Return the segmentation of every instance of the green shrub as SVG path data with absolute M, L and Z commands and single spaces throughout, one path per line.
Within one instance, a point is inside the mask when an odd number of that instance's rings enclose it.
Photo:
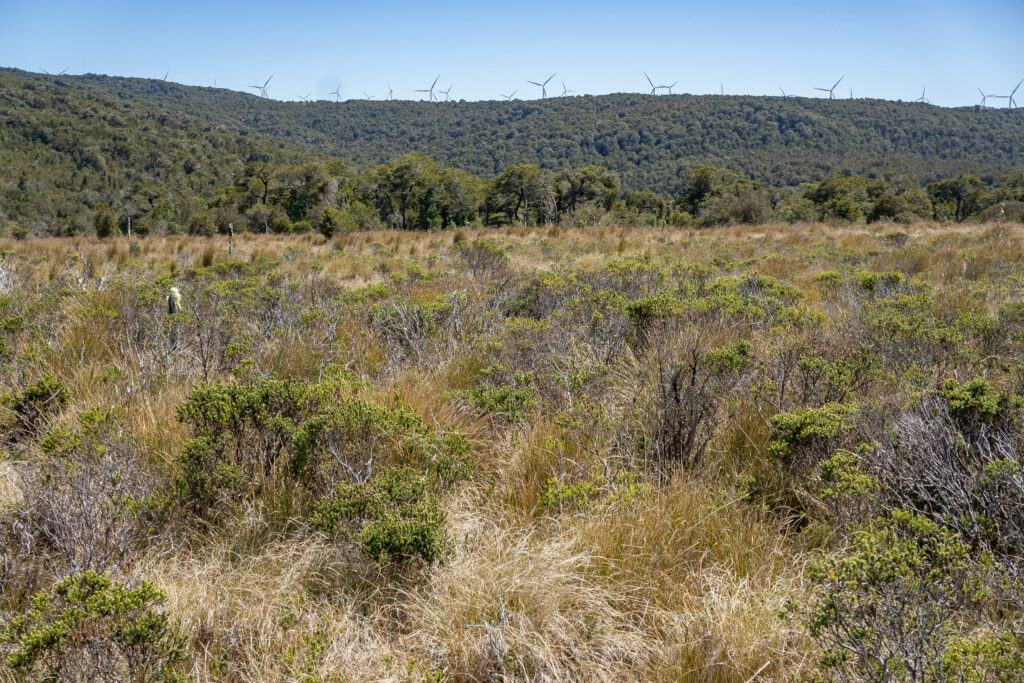
M 438 481 L 449 484 L 469 476 L 473 466 L 468 442 L 462 435 L 445 430 L 435 435 L 410 408 L 395 400 L 390 407 L 351 397 L 338 397 L 316 414 L 305 420 L 295 432 L 291 447 L 290 472 L 305 485 L 316 491 L 321 491 L 324 483 L 346 478 L 351 470 L 362 470 L 371 461 L 380 466 L 409 466 L 431 474 Z
M 850 418 L 859 410 L 857 404 L 829 403 L 819 408 L 799 408 L 791 412 L 775 415 L 770 421 L 773 431 L 773 440 L 769 448 L 769 454 L 780 459 L 790 468 L 797 471 L 805 471 L 828 455 L 835 440 L 848 433 L 854 428 Z
M 479 412 L 486 414 L 488 413 L 500 415 L 506 422 L 511 423 L 520 422 L 538 403 L 537 393 L 528 386 L 496 386 L 489 383 L 463 393 Z
M 198 386 L 178 409 L 178 418 L 189 426 L 193 436 L 183 446 L 180 457 L 181 471 L 177 489 L 194 511 L 202 515 L 219 508 L 230 507 L 243 499 L 303 492 L 316 498 L 325 494 L 333 482 L 347 479 L 355 472 L 372 466 L 411 466 L 441 482 L 450 483 L 468 477 L 472 468 L 469 445 L 462 435 L 442 429 L 440 434 L 433 433 L 408 406 L 393 398 L 388 406 L 353 396 L 355 388 L 340 380 L 315 384 L 291 380 L 259 380 L 251 384 L 217 383 Z
M 46 374 L 35 383 L 18 393 L 7 397 L 6 403 L 15 419 L 14 432 L 18 434 L 38 434 L 44 430 L 48 421 L 60 413 L 70 400 L 70 393 L 65 385 L 50 374 Z
M 179 488 L 196 512 L 205 513 L 219 495 L 247 492 L 256 496 L 283 479 L 290 459 L 287 454 L 298 425 L 305 416 L 315 411 L 322 399 L 321 391 L 306 383 L 289 380 L 261 380 L 253 384 L 215 383 L 199 385 L 177 409 L 177 418 L 188 425 L 194 437 L 183 445 Z
M 167 597 L 144 581 L 138 586 L 116 583 L 107 575 L 87 571 L 64 578 L 50 593 L 39 593 L 33 599 L 27 612 L 0 624 L 0 649 L 6 656 L 6 666 L 21 676 L 33 680 L 86 680 L 185 681 L 186 661 L 185 641 L 170 624 L 167 615 L 159 609 Z
M 939 394 L 947 403 L 951 414 L 956 418 L 967 421 L 981 420 L 992 421 L 1005 415 L 1009 410 L 1020 407 L 1019 400 L 1012 399 L 993 389 L 987 381 L 979 377 L 965 383 L 961 383 L 954 379 L 947 380 L 941 387 Z
M 974 661 L 964 653 L 961 639 L 976 632 L 972 628 L 988 595 L 985 577 L 995 569 L 989 556 L 975 557 L 957 535 L 920 516 L 899 510 L 854 530 L 849 551 L 837 557 L 822 559 L 808 571 L 816 594 L 804 608 L 791 603 L 787 609 L 798 617 L 821 649 L 820 668 L 828 679 L 886 681 L 959 680 L 972 670 L 961 667 Z
M 451 543 L 444 531 L 445 517 L 436 500 L 429 492 L 425 478 L 408 468 L 383 468 L 366 482 L 339 485 L 332 496 L 317 505 L 312 518 L 313 528 L 331 535 L 352 534 L 358 539 L 364 552 L 382 566 L 394 562 L 418 557 L 429 564 L 442 559 L 451 553 Z

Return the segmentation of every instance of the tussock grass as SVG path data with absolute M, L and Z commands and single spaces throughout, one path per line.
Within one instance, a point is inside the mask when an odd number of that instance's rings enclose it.
M 348 233 L 329 241 L 318 235 L 236 235 L 231 256 L 224 238 L 157 236 L 105 242 L 89 238 L 0 240 L 28 304 L 4 333 L 13 350 L 0 375 L 2 391 L 13 394 L 48 372 L 67 385 L 71 398 L 58 423 L 91 408 L 121 407 L 121 427 L 134 437 L 159 476 L 173 482 L 189 430 L 175 418 L 176 409 L 202 380 L 199 344 L 184 341 L 165 355 L 153 321 L 165 323 L 163 283 L 183 283 L 189 312 L 205 292 L 224 286 L 224 309 L 206 309 L 196 328 L 229 322 L 240 343 L 212 372 L 217 381 L 343 377 L 356 397 L 407 406 L 433 434 L 458 432 L 468 440 L 476 466 L 472 478 L 440 496 L 453 551 L 447 563 L 378 568 L 350 540 L 332 540 L 312 531 L 303 506 L 244 505 L 216 524 L 199 523 L 177 509 L 169 539 L 125 571 L 166 591 L 168 615 L 186 637 L 196 680 L 711 681 L 785 680 L 813 675 L 815 652 L 806 632 L 778 615 L 786 601 L 807 597 L 807 566 L 831 533 L 772 505 L 783 475 L 768 454 L 771 416 L 797 406 L 799 358 L 847 359 L 863 344 L 890 341 L 865 326 L 863 312 L 878 302 L 855 284 L 858 271 L 899 272 L 926 290 L 943 323 L 967 314 L 990 316 L 1024 296 L 1024 230 L 1019 226 L 773 225 L 709 230 L 540 227 L 434 233 Z M 705 312 L 680 327 L 655 328 L 645 345 L 632 336 L 623 313 L 625 343 L 608 359 L 566 336 L 599 328 L 616 309 L 581 310 L 597 285 L 572 279 L 639 265 L 645 268 L 708 267 L 708 280 L 737 281 L 758 274 L 800 291 L 792 310 L 773 319 Z M 744 376 L 724 403 L 703 460 L 687 472 L 646 468 L 644 439 L 656 409 L 652 369 L 697 344 L 704 351 L 748 340 L 760 376 Z M 981 359 L 981 352 L 935 360 L 936 370 L 882 364 L 872 383 L 848 396 L 885 413 L 944 377 L 986 374 L 995 387 L 1015 386 L 1012 366 Z M 452 245 L 490 238 L 505 251 L 519 290 L 475 278 Z M 486 377 L 528 389 L 543 398 L 512 421 L 486 411 L 467 397 Z M 0 511 L 18 502 L 20 461 L 41 457 L 38 439 L 23 438 L 0 456 Z M 527 284 L 535 277 L 578 288 L 549 315 L 531 318 Z M 402 338 L 388 338 L 373 306 L 436 315 Z M 552 479 L 585 492 L 561 505 L 544 503 Z M 696 297 L 697 285 L 667 276 L 659 294 Z M 756 405 L 754 381 L 789 382 L 786 393 L 771 385 Z M 838 272 L 842 286 L 830 291 L 817 280 L 826 271 Z M 591 433 L 585 420 L 599 406 L 608 420 Z M 452 314 L 444 306 L 453 293 L 467 303 Z M 270 285 L 257 296 L 240 285 Z

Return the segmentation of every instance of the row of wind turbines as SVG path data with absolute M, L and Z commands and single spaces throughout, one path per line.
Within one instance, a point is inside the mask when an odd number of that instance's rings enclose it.
M 444 101 L 449 101 L 454 84 L 443 90 L 436 87 L 440 79 L 440 73 L 428 88 L 416 89 L 412 92 L 424 94 L 429 102 L 440 102 L 438 94 L 444 95 Z M 987 94 L 979 88 L 982 98 L 978 106 L 989 109 L 988 100 L 1007 99 L 1007 108 L 1018 108 L 1014 97 L 1024 82 L 1023 78 L 1008 95 Z M 645 71 L 644 76 L 650 88 L 649 95 L 657 95 L 660 90 L 670 94 L 679 81 L 668 84 L 656 84 Z M 552 73 L 548 78 L 542 81 L 527 80 L 528 83 L 541 89 L 541 99 L 547 98 L 547 86 L 558 73 Z M 829 101 L 837 99 L 835 92 L 840 83 L 845 79 L 845 74 L 830 87 L 814 87 L 815 90 L 827 93 Z M 273 74 L 261 85 L 250 85 L 249 87 L 258 90 L 261 97 L 267 98 L 267 86 Z M 912 101 L 929 104 L 933 103 L 926 96 L 926 85 L 922 90 L 921 96 Z M 568 88 L 563 79 L 560 97 L 578 94 Z M 513 101 L 518 91 L 514 90 L 510 94 L 500 93 L 498 94 L 507 101 Z M 341 102 L 341 82 L 336 89 L 328 94 L 334 95 L 337 101 Z M 387 83 L 388 93 L 385 100 L 394 100 L 394 89 Z M 308 93 L 297 98 L 307 103 L 310 97 Z M 788 94 L 780 87 L 783 98 L 796 96 Z M 373 100 L 374 96 L 364 92 L 366 100 Z M 851 100 L 853 96 L 851 88 L 850 95 Z
M 1008 95 L 996 94 L 987 94 L 980 88 L 981 99 L 978 105 L 983 108 L 995 108 L 988 105 L 988 100 L 1006 100 L 1008 109 L 1018 108 L 1014 97 L 1024 82 L 1022 78 Z M 449 102 L 454 83 L 444 90 L 436 88 L 440 78 L 440 73 L 429 87 L 412 91 L 425 94 L 429 102 L 441 102 L 437 94 L 444 95 L 444 101 Z M 649 95 L 657 95 L 660 90 L 670 94 L 679 81 L 668 84 L 656 84 L 645 71 L 644 76 L 650 88 Z M 553 73 L 543 81 L 526 80 L 528 84 L 541 88 L 541 98 L 545 99 L 547 95 L 546 87 L 558 73 Z M 830 100 L 838 99 L 835 94 L 836 89 L 845 78 L 844 74 L 830 87 L 814 87 L 815 90 L 827 93 Z M 268 87 L 273 75 L 272 73 L 262 84 L 251 84 L 247 87 L 257 90 L 260 97 L 268 98 Z M 560 97 L 576 95 L 576 91 L 569 89 L 563 79 Z M 912 101 L 931 104 L 931 100 L 927 98 L 925 85 L 920 96 Z M 342 84 L 338 83 L 336 89 L 328 94 L 335 96 L 336 102 L 340 102 Z M 507 101 L 513 101 L 518 91 L 514 90 L 510 94 L 498 93 Z M 394 90 L 388 81 L 386 100 L 394 100 Z M 46 75 L 64 76 L 70 69 L 66 68 L 57 74 L 41 69 Z M 300 101 L 309 102 L 312 92 L 296 97 Z M 780 91 L 783 97 L 796 97 L 787 93 L 780 86 Z M 364 91 L 364 95 L 367 100 L 372 100 L 376 97 Z M 169 70 L 161 80 L 167 81 Z M 852 88 L 849 97 L 853 98 Z M 724 85 L 720 92 L 724 94 Z

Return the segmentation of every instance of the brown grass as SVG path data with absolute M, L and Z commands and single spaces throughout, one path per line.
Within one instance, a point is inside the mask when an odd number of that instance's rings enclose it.
M 482 368 L 475 349 L 450 349 L 420 361 L 391 358 L 362 318 L 345 319 L 339 338 L 339 360 L 377 395 L 398 394 L 429 425 L 437 423 L 468 435 L 479 466 L 475 480 L 445 501 L 456 552 L 450 562 L 408 573 L 377 573 L 349 551 L 314 535 L 282 532 L 253 508 L 221 530 L 199 532 L 172 551 L 161 547 L 134 571 L 167 592 L 169 613 L 188 637 L 197 680 L 424 680 L 438 673 L 453 681 L 518 680 L 575 681 L 721 681 L 784 680 L 809 675 L 813 657 L 806 635 L 777 614 L 786 600 L 802 596 L 811 543 L 760 508 L 742 501 L 732 486 L 740 472 L 761 474 L 768 428 L 749 406 L 732 406 L 701 470 L 650 483 L 641 495 L 557 513 L 541 508 L 538 497 L 549 479 L 569 469 L 565 453 L 552 447 L 556 416 L 539 410 L 512 427 L 480 415 L 457 395 Z M 200 378 L 195 371 L 131 396 L 103 374 L 120 359 L 118 319 L 96 311 L 117 308 L 118 286 L 232 260 L 281 259 L 278 271 L 289 283 L 309 283 L 314 266 L 319 277 L 348 290 L 386 282 L 394 294 L 425 301 L 473 285 L 450 248 L 455 234 L 382 232 L 345 234 L 329 242 L 320 236 L 236 235 L 231 258 L 224 238 L 136 237 L 134 255 L 126 243 L 82 238 L 0 241 L 18 262 L 19 276 L 34 286 L 71 291 L 58 302 L 60 324 L 37 345 L 23 338 L 25 377 L 47 369 L 71 388 L 73 410 L 116 404 L 125 408 L 125 427 L 141 440 L 153 460 L 171 473 L 186 430 L 175 418 L 175 409 Z M 1024 228 L 1001 226 L 945 226 L 923 223 L 910 226 L 756 226 L 705 230 L 543 227 L 464 231 L 467 240 L 490 237 L 507 249 L 513 268 L 526 272 L 570 264 L 579 268 L 631 257 L 658 263 L 708 263 L 729 256 L 728 273 L 759 272 L 804 290 L 804 304 L 819 312 L 827 306 L 813 284 L 815 274 L 835 267 L 897 271 L 934 285 L 943 310 L 989 313 L 1020 294 Z M 321 370 L 321 357 L 309 340 L 291 332 L 272 342 L 260 358 L 259 371 L 314 380 Z M 18 498 L 16 464 L 0 458 L 0 510 Z M 600 475 L 599 462 L 573 450 L 573 473 Z M 390 277 L 414 264 L 439 276 L 416 282 Z M 760 353 L 782 342 L 768 329 L 753 340 Z M 725 327 L 704 331 L 723 344 L 738 333 Z M 621 374 L 607 391 L 628 393 L 629 372 Z M 22 378 L 4 375 L 4 391 L 15 390 Z M 894 248 L 890 234 L 909 235 L 907 246 Z

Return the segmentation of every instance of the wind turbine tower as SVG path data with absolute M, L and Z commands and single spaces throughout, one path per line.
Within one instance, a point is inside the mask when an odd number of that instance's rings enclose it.
M 260 96 L 264 98 L 268 98 L 267 91 L 267 86 L 272 78 L 273 74 L 268 78 L 263 85 L 251 85 L 247 87 L 253 88 L 259 90 Z
M 414 92 L 428 93 L 429 97 L 429 101 L 433 102 L 437 101 L 436 97 L 434 93 L 434 89 L 439 79 L 439 74 L 435 79 L 430 88 L 426 89 L 418 89 Z
M 845 77 L 843 74 L 840 79 L 835 82 L 831 88 L 827 88 L 815 87 L 814 89 L 825 92 L 829 92 L 829 99 L 832 100 L 836 99 L 834 95 L 834 90 Z
M 529 83 L 542 88 L 542 99 L 546 98 L 546 85 L 553 79 L 556 74 L 554 73 L 542 82 L 528 81 Z

